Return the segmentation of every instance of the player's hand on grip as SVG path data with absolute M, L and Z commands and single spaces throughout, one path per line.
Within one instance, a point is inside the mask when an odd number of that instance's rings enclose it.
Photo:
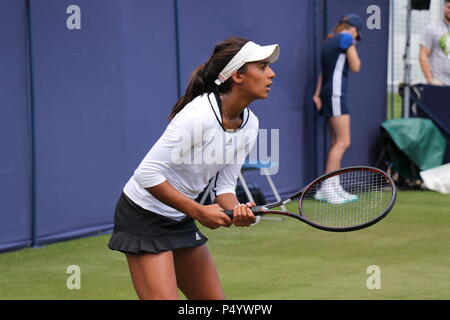
M 232 221 L 235 226 L 244 227 L 248 227 L 256 221 L 256 217 L 251 210 L 251 208 L 257 205 L 253 202 L 249 202 L 246 204 L 239 204 L 234 207 L 233 212 L 233 221 Z
M 200 208 L 198 215 L 194 218 L 198 221 L 203 225 L 211 229 L 216 229 L 221 226 L 225 227 L 229 227 L 232 223 L 231 218 L 226 215 L 223 209 L 220 205 L 216 204 L 210 205 L 205 205 Z

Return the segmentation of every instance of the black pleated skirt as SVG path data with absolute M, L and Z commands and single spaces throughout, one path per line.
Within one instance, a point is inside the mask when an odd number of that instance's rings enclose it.
M 159 252 L 200 246 L 206 243 L 208 239 L 200 232 L 193 218 L 187 216 L 180 222 L 142 208 L 136 204 L 123 193 L 122 193 L 116 205 L 114 223 L 114 229 L 108 245 L 110 249 L 119 251 L 128 254 L 160 253 Z

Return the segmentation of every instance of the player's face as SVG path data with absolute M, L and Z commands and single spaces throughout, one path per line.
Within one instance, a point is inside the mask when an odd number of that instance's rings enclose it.
M 447 21 L 448 22 L 450 22 L 450 3 L 445 3 L 444 10 L 444 14 Z
M 249 95 L 254 99 L 266 99 L 268 96 L 270 91 L 270 87 L 276 75 L 270 66 L 268 60 L 263 60 L 261 61 L 248 63 L 245 73 L 243 75 L 243 81 L 240 87 Z

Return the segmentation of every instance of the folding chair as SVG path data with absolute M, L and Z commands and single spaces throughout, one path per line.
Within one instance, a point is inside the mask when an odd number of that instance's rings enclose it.
M 242 169 L 238 177 L 241 183 L 248 198 L 249 200 L 253 202 L 254 200 L 249 189 L 245 179 L 243 175 L 244 172 L 259 169 L 266 178 L 273 193 L 277 201 L 281 201 L 282 200 L 276 187 L 273 181 L 270 176 L 267 165 L 262 164 L 258 162 L 257 164 L 251 164 L 245 163 L 242 167 Z M 277 163 L 273 162 L 269 165 L 274 167 L 278 165 Z M 283 205 L 281 206 L 282 210 L 286 210 L 285 206 Z

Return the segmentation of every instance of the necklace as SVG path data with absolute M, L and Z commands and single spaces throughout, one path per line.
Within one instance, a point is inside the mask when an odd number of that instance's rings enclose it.
M 240 117 L 239 116 L 237 117 L 233 120 L 232 120 L 227 116 L 225 112 L 223 112 L 223 115 L 227 121 L 232 123 L 236 122 L 240 120 Z
M 238 115 L 235 119 L 231 120 L 226 114 L 225 110 L 224 110 L 222 106 L 222 113 L 224 117 L 228 122 L 233 123 L 238 122 L 240 120 L 240 116 Z M 221 102 L 223 102 L 222 96 L 221 94 L 219 95 Z M 223 106 L 223 103 L 222 104 Z

